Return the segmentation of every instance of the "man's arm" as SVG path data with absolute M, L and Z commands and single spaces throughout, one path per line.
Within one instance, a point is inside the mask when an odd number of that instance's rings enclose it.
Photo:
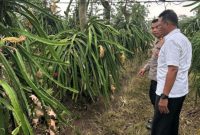
M 144 67 L 139 70 L 138 75 L 143 76 L 144 76 L 145 72 L 149 70 L 150 68 L 150 58 L 147 63 L 146 63 Z
M 144 64 L 143 69 L 142 67 L 138 73 L 138 75 L 143 76 L 144 76 L 145 72 L 150 70 L 150 65 L 152 61 L 153 57 L 155 57 L 154 55 L 156 55 L 157 58 L 157 55 L 154 53 L 158 52 L 157 51 L 158 46 L 160 49 L 162 43 L 163 45 L 163 42 L 161 42 L 159 41 L 159 42 L 155 44 L 153 48 L 151 50 L 151 56 L 147 61 L 145 65 Z
M 176 79 L 177 74 L 178 70 L 178 67 L 176 66 L 169 65 L 168 67 L 168 71 L 166 77 L 165 86 L 164 84 L 163 94 L 167 95 L 168 96 L 173 86 Z M 169 113 L 168 106 L 167 108 L 168 104 L 168 99 L 160 99 L 159 104 L 158 104 L 160 112 L 163 113 Z
M 163 94 L 167 95 L 168 96 L 173 86 L 176 79 L 177 74 L 178 70 L 178 67 L 176 66 L 169 65 L 168 67 L 168 71 L 166 77 L 166 79 L 164 87 Z

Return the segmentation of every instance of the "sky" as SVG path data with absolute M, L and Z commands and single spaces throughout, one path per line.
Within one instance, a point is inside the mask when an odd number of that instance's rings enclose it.
M 147 19 L 151 19 L 157 17 L 160 13 L 166 9 L 172 9 L 176 12 L 178 16 L 183 15 L 189 16 L 193 16 L 194 14 L 195 13 L 190 11 L 194 6 L 187 7 L 183 7 L 183 5 L 186 5 L 192 3 L 190 2 L 171 2 L 173 3 L 165 2 L 153 2 L 151 3 L 141 3 L 144 4 L 146 6 L 148 6 L 149 12 Z M 69 0 L 60 0 L 60 3 L 56 4 L 60 7 L 61 13 L 61 15 L 64 15 L 64 10 L 65 12 L 66 8 L 68 5 Z M 139 1 L 149 1 L 147 0 L 136 0 Z M 180 1 L 182 0 L 178 0 Z
M 178 16 L 183 15 L 189 16 L 193 16 L 194 14 L 194 12 L 189 11 L 193 8 L 195 7 L 193 6 L 188 7 L 184 7 L 182 6 L 187 5 L 191 3 L 192 2 L 181 2 L 183 3 L 179 2 L 167 3 L 160 2 L 158 3 L 154 3 L 150 4 L 150 6 L 148 7 L 150 14 L 149 12 L 148 18 L 152 19 L 152 18 L 156 17 L 164 10 L 166 9 L 164 8 L 168 9 L 172 9 L 176 12 Z

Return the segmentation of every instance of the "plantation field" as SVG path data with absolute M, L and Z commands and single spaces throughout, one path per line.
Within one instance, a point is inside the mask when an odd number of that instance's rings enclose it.
M 148 135 L 149 131 L 145 128 L 146 122 L 153 114 L 153 110 L 148 96 L 149 80 L 146 76 L 142 78 L 137 76 L 138 71 L 144 61 L 148 56 L 155 39 L 152 33 L 151 26 L 151 20 L 147 20 L 148 10 L 147 5 L 142 4 L 136 0 L 125 0 L 116 0 L 116 3 L 112 3 L 111 0 L 70 0 L 63 17 L 61 16 L 58 5 L 61 0 L 0 0 L 0 135 L 69 135 Z M 200 1 L 195 1 L 188 6 L 196 5 L 193 17 L 180 16 L 179 27 L 192 43 L 193 54 L 190 72 L 190 87 L 191 91 L 185 102 L 181 116 L 180 131 L 180 135 L 200 135 L 200 108 L 199 104 L 200 96 L 200 63 L 199 59 L 200 51 Z
M 71 123 L 71 126 L 60 126 L 60 135 L 149 135 L 150 131 L 146 129 L 146 122 L 153 114 L 153 112 L 148 95 L 149 79 L 148 81 L 147 77 L 143 78 L 137 77 L 137 72 L 140 65 L 136 65 L 137 61 L 130 61 L 125 64 L 125 70 L 123 70 L 120 77 L 121 87 L 121 91 L 113 95 L 110 105 L 106 108 L 101 100 L 94 103 L 80 104 L 75 104 L 71 105 L 71 109 L 73 110 L 74 118 Z M 180 126 L 180 135 L 200 135 L 200 106 L 195 105 L 195 97 L 191 89 L 191 93 L 187 97 L 185 101 L 181 115 Z M 42 135 L 43 130 L 41 128 L 37 134 Z M 200 101 L 197 101 L 198 104 Z

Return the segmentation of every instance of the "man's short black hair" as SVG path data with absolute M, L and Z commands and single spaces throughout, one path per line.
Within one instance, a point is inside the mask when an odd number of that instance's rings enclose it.
M 158 19 L 153 19 L 151 23 L 154 23 L 158 22 Z
M 167 22 L 168 21 L 172 23 L 173 24 L 178 27 L 178 18 L 176 13 L 172 10 L 166 10 L 164 11 L 158 16 L 163 18 L 162 19 L 162 20 Z

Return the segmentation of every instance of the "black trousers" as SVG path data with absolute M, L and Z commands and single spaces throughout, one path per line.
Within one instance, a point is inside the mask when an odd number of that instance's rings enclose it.
M 169 98 L 168 101 L 168 108 L 170 112 L 167 114 L 161 114 L 158 109 L 158 104 L 160 97 L 161 96 L 156 96 L 155 112 L 154 115 L 152 128 L 151 133 L 151 135 L 178 135 L 179 123 L 179 118 L 183 103 L 185 99 L 185 96 L 177 98 Z
M 156 96 L 156 92 L 155 94 L 157 86 L 157 81 L 153 80 L 151 80 L 150 88 L 149 93 L 149 97 L 153 106 L 155 106 Z

